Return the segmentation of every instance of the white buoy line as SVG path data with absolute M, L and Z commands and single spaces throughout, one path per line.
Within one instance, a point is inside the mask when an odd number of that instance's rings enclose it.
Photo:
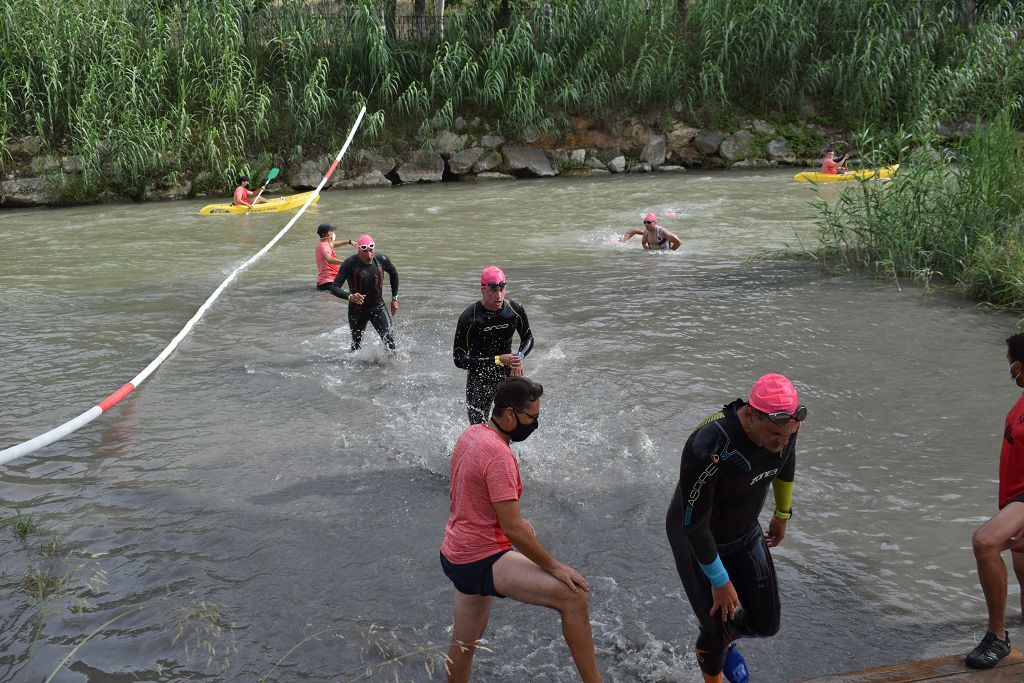
M 289 221 L 262 249 L 232 271 L 202 305 L 193 316 L 155 359 L 133 378 L 93 407 L 71 420 L 36 437 L 0 451 L 0 466 L 51 444 L 73 433 L 116 405 L 133 391 L 163 363 L 188 334 L 225 289 L 241 272 L 258 261 L 287 233 L 313 202 L 336 169 L 347 150 L 366 112 L 367 106 L 363 105 L 352 127 L 342 148 L 316 188 L 296 214 Z

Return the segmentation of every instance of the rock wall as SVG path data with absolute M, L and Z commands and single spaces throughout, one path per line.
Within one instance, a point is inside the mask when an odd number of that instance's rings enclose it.
M 682 171 L 689 168 L 817 166 L 824 149 L 833 142 L 850 136 L 811 124 L 786 127 L 781 131 L 761 120 L 746 121 L 733 131 L 696 127 L 684 122 L 673 122 L 664 130 L 634 119 L 615 123 L 577 117 L 573 121 L 573 129 L 562 134 L 560 145 L 533 130 L 523 134 L 523 140 L 509 142 L 476 120 L 469 125 L 460 116 L 453 130 L 439 131 L 424 149 L 407 149 L 392 157 L 370 150 L 353 151 L 346 171 L 340 167 L 324 187 L 349 188 L 376 187 L 416 183 L 550 177 L 560 175 L 588 175 Z M 13 160 L 0 184 L 0 207 L 21 207 L 81 203 L 67 188 L 80 185 L 85 166 L 81 157 L 45 154 L 39 137 L 26 137 L 8 144 L 6 156 Z M 334 158 L 328 154 L 317 154 L 287 165 L 274 192 L 314 189 Z M 224 197 L 223 192 L 206 192 L 212 181 L 208 173 L 201 173 L 192 180 L 148 186 L 129 198 L 135 200 L 171 199 L 198 196 Z M 89 201 L 127 199 L 107 194 Z M 804 148 L 791 149 L 792 141 L 798 141 Z

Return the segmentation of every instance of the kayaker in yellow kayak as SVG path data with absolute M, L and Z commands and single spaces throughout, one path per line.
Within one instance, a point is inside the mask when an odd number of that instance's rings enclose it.
M 844 155 L 837 163 L 834 159 L 834 151 L 829 150 L 826 154 L 821 167 L 821 173 L 828 175 L 836 175 L 847 170 L 843 165 L 849 157 L 849 154 Z
M 238 206 L 250 206 L 269 202 L 265 197 L 257 197 L 254 199 L 249 199 L 252 195 L 257 194 L 248 189 L 249 179 L 247 176 L 241 175 L 238 178 L 238 186 L 234 192 L 233 205 Z M 258 189 L 261 191 L 265 189 L 265 185 Z

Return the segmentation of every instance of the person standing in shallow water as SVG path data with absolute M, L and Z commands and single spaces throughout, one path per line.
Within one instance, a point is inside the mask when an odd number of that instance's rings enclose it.
M 352 339 L 351 350 L 360 349 L 364 331 L 368 322 L 372 324 L 390 352 L 394 352 L 396 347 L 392 331 L 391 317 L 385 305 L 382 292 L 385 271 L 390 279 L 391 297 L 390 314 L 397 315 L 399 278 L 397 271 L 387 256 L 375 253 L 375 243 L 371 235 L 363 234 L 356 241 L 357 252 L 343 261 L 330 288 L 332 294 L 349 302 L 348 318 Z M 349 292 L 342 288 L 347 281 Z
M 680 477 L 666 517 L 666 529 L 679 575 L 700 628 L 696 643 L 696 656 L 706 683 L 721 683 L 723 674 L 733 683 L 749 681 L 746 665 L 733 641 L 741 637 L 770 637 L 780 628 L 780 603 L 777 582 L 769 547 L 777 546 L 784 539 L 788 521 L 793 515 L 791 503 L 795 471 L 795 447 L 798 432 L 807 413 L 792 383 L 781 374 L 767 374 L 755 381 L 746 401 L 737 399 L 701 423 L 690 435 L 681 454 Z M 774 491 L 775 509 L 766 534 L 758 523 L 770 483 Z
M 520 501 L 523 489 L 517 461 L 508 444 L 525 440 L 539 425 L 543 386 L 525 377 L 509 377 L 501 382 L 494 395 L 494 408 L 487 423 L 470 425 L 457 440 L 451 458 L 450 481 L 450 512 L 439 557 L 444 574 L 455 584 L 454 622 L 449 653 L 448 682 L 463 683 L 469 680 L 476 645 L 485 632 L 495 596 L 556 609 L 561 617 L 563 635 L 583 682 L 598 683 L 602 680 L 597 664 L 589 618 L 589 585 L 577 570 L 555 559 L 538 539 L 533 525 L 521 516 Z
M 1011 550 L 1013 568 L 1019 582 L 1024 589 L 1024 514 L 1024 395 L 1022 393 L 1006 417 L 999 466 L 998 513 L 975 531 L 972 542 L 980 583 L 985 597 L 988 614 L 987 631 L 980 643 L 966 656 L 965 663 L 971 668 L 984 669 L 993 667 L 1010 652 L 1011 647 L 1005 625 L 1005 614 L 1008 586 L 1008 575 L 1002 555 L 1003 550 Z M 1018 388 L 1024 388 L 1024 334 L 1016 334 L 1006 339 L 1010 378 Z M 1024 590 L 1022 590 L 1021 608 L 1024 615 Z
M 453 359 L 456 366 L 467 370 L 466 391 L 467 414 L 470 424 L 482 423 L 487 419 L 494 393 L 501 380 L 509 376 L 521 376 L 524 372 L 524 358 L 533 349 L 534 340 L 524 307 L 518 301 L 505 298 L 506 278 L 504 272 L 496 266 L 488 266 L 481 272 L 481 299 L 467 308 L 459 317 L 453 347 Z M 514 354 L 511 350 L 511 340 L 518 331 L 521 346 Z
M 329 290 L 343 261 L 337 258 L 334 250 L 334 246 L 345 245 L 356 246 L 352 240 L 336 240 L 335 230 L 333 226 L 327 223 L 318 225 L 317 232 L 319 241 L 315 249 L 315 261 L 317 268 L 317 289 L 322 291 Z

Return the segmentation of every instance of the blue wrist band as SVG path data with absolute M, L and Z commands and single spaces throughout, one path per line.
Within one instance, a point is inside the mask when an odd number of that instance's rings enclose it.
M 729 582 L 729 576 L 722 562 L 720 557 L 716 557 L 712 563 L 708 564 L 698 563 L 704 573 L 710 581 L 713 588 L 720 588 Z

